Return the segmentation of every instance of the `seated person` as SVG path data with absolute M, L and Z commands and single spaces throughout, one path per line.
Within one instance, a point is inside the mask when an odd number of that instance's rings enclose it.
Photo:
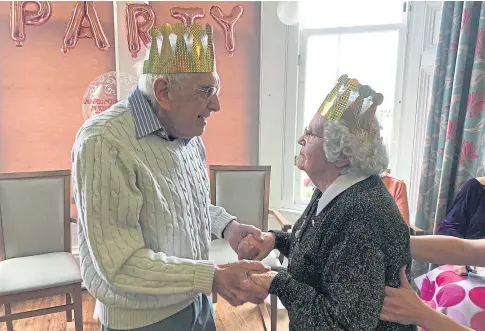
M 255 274 L 250 276 L 253 281 L 268 289 L 269 293 L 277 295 L 289 313 L 289 330 L 329 330 L 334 331 L 367 330 L 416 330 L 415 326 L 380 321 L 380 313 L 385 293 L 385 286 L 399 287 L 399 273 L 401 266 L 411 264 L 410 240 L 409 231 L 394 201 L 379 176 L 388 166 L 388 157 L 381 137 L 379 124 L 375 117 L 376 107 L 384 101 L 382 95 L 344 75 L 327 97 L 298 141 L 301 146 L 297 166 L 308 174 L 316 188 L 308 206 L 294 227 L 292 233 L 277 231 L 263 232 L 261 242 L 249 236 L 241 242 L 238 251 L 240 257 L 262 259 L 276 247 L 289 261 L 287 271 L 273 272 L 259 276 Z
M 444 220 L 437 226 L 436 235 L 446 235 L 466 239 L 478 239 L 485 238 L 485 177 L 479 178 L 472 178 L 465 182 L 452 204 Z
M 406 224 L 409 226 L 410 222 L 409 217 L 409 208 L 407 194 L 407 190 L 405 182 L 393 177 L 386 171 L 381 177 L 386 187 L 396 203 Z

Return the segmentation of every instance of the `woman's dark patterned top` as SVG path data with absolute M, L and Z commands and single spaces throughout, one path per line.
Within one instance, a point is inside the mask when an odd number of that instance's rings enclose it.
M 316 190 L 307 208 L 295 225 L 291 234 L 278 231 L 273 231 L 276 235 L 276 248 L 289 259 L 288 269 L 278 273 L 271 284 L 269 292 L 278 296 L 289 313 L 290 330 L 306 331 L 315 330 L 341 331 L 366 330 L 417 330 L 415 326 L 380 321 L 380 313 L 384 297 L 385 286 L 400 287 L 399 272 L 404 265 L 410 265 L 412 260 L 410 250 L 409 231 L 394 201 L 378 176 L 372 176 L 350 187 L 331 201 L 319 214 L 315 215 L 321 192 Z

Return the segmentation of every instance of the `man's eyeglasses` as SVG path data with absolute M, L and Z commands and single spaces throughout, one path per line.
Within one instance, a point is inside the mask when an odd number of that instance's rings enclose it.
M 195 90 L 201 93 L 205 98 L 209 99 L 218 94 L 219 92 L 219 87 L 213 86 L 207 86 L 209 87 L 196 88 Z
M 304 130 L 304 136 L 307 137 L 312 136 L 318 138 L 323 138 L 322 136 L 318 135 L 310 130 L 307 126 Z

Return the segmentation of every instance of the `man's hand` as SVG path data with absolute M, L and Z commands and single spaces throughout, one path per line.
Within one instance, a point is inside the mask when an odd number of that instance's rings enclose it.
M 395 322 L 406 325 L 411 324 L 417 324 L 417 321 L 420 320 L 422 314 L 426 313 L 429 308 L 419 297 L 412 288 L 408 281 L 405 271 L 406 267 L 403 267 L 400 272 L 400 277 L 401 287 L 399 288 L 385 287 L 385 296 L 383 306 L 380 317 L 382 321 Z
M 231 305 L 236 306 L 249 302 L 256 304 L 261 304 L 268 295 L 267 290 L 261 286 L 253 282 L 249 278 L 249 274 L 265 273 L 271 270 L 270 268 L 257 261 L 239 261 L 236 262 L 225 264 L 215 266 L 214 285 L 214 290 L 228 301 Z
M 264 232 L 260 235 L 262 240 L 257 240 L 254 236 L 250 234 L 243 239 L 240 243 L 237 249 L 238 257 L 240 259 L 261 260 L 267 257 L 270 252 L 274 249 L 275 245 L 276 238 L 274 233 L 268 232 Z
M 258 241 L 262 241 L 261 234 L 261 230 L 253 226 L 239 223 L 237 221 L 233 221 L 229 223 L 223 233 L 223 237 L 227 240 L 232 248 L 237 254 L 238 248 L 242 239 L 251 234 Z

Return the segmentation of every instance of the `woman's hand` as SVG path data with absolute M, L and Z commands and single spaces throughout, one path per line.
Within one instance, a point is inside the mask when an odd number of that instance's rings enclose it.
M 247 235 L 240 243 L 237 249 L 238 257 L 240 259 L 257 260 L 261 260 L 268 256 L 268 255 L 274 248 L 276 239 L 274 233 L 268 232 L 262 232 L 260 240 L 251 234 Z
M 424 303 L 415 292 L 410 285 L 406 276 L 406 267 L 403 267 L 400 272 L 400 277 L 401 287 L 399 288 L 385 287 L 385 297 L 383 307 L 381 311 L 381 320 L 391 322 L 395 322 L 406 325 L 411 324 L 417 324 L 421 317 L 421 315 L 431 308 Z
M 268 291 L 271 284 L 273 280 L 277 273 L 273 271 L 269 271 L 271 272 L 263 273 L 249 273 L 249 277 L 251 281 L 258 285 L 263 287 L 264 288 Z

